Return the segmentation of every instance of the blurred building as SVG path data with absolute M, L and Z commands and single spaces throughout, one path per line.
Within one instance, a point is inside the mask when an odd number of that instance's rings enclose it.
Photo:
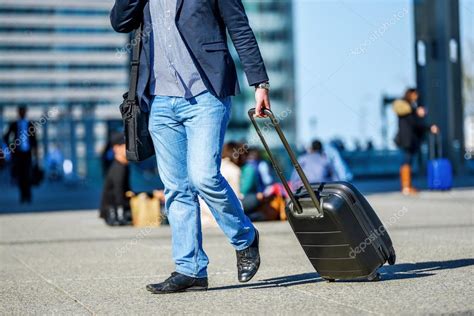
M 74 171 L 85 175 L 89 165 L 105 142 L 108 121 L 119 118 L 118 106 L 127 87 L 128 67 L 128 55 L 126 51 L 127 36 L 115 33 L 110 26 L 109 11 L 113 4 L 113 0 L 85 0 L 81 1 L 67 0 L 1 0 L 0 5 L 0 129 L 4 128 L 6 123 L 16 118 L 16 107 L 21 104 L 29 105 L 29 117 L 39 122 L 41 126 L 38 130 L 42 145 L 42 154 L 45 155 L 52 144 L 61 150 Z
M 255 34 L 267 68 L 271 86 L 271 100 L 273 111 L 280 119 L 286 135 L 292 144 L 295 139 L 295 120 L 296 116 L 295 99 L 293 30 L 292 0 L 268 0 L 264 1 L 244 0 L 244 5 L 250 21 L 251 26 Z M 226 138 L 235 140 L 250 139 L 252 143 L 255 138 L 253 131 L 250 127 L 247 110 L 255 104 L 254 89 L 248 87 L 248 83 L 238 60 L 237 54 L 233 51 L 234 57 L 237 62 L 239 77 L 242 93 L 234 101 L 232 117 Z M 275 137 L 269 139 L 272 146 L 281 146 Z
M 129 51 L 127 35 L 115 33 L 110 26 L 109 12 L 114 0 L 1 0 L 0 5 L 0 132 L 4 131 L 7 123 L 15 119 L 17 106 L 22 104 L 29 105 L 29 117 L 41 123 L 38 132 L 41 144 L 40 153 L 45 158 L 50 147 L 59 148 L 68 162 L 69 171 L 85 176 L 96 174 L 99 167 L 98 157 L 105 144 L 108 131 L 121 127 L 118 106 L 127 87 Z M 272 107 L 279 116 L 291 142 L 295 136 L 293 44 L 292 37 L 292 6 L 290 0 L 253 1 L 247 0 L 245 6 L 265 60 L 271 83 Z M 239 78 L 244 93 L 234 100 L 233 113 L 227 137 L 238 140 L 249 139 L 250 126 L 246 111 L 254 104 L 254 88 L 250 88 L 238 62 Z
M 474 114 L 470 114 L 472 115 L 467 115 L 465 119 L 465 125 L 466 137 L 465 141 L 466 145 L 466 152 L 469 152 L 471 156 L 473 152 L 474 154 Z M 469 156 L 470 157 L 465 159 L 473 159 Z
M 464 111 L 462 65 L 462 51 L 460 37 L 460 7 L 459 0 L 452 0 L 448 1 L 442 0 L 414 1 L 415 33 L 416 44 L 415 49 L 416 61 L 417 87 L 420 93 L 420 104 L 424 104 L 428 108 L 430 124 L 435 124 L 439 126 L 444 155 L 451 160 L 455 172 L 459 172 L 462 167 L 465 158 Z
M 466 38 L 463 47 L 465 50 L 463 54 L 464 61 L 463 65 L 463 87 L 464 119 L 465 147 L 467 152 L 465 156 L 466 159 L 473 159 L 474 151 L 474 39 L 470 41 Z M 472 22 L 474 25 L 474 18 Z

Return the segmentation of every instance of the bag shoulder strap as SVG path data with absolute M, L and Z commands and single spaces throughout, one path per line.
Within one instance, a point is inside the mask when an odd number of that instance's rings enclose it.
M 142 27 L 142 23 L 135 31 L 131 44 L 133 48 L 132 53 L 130 65 L 131 65 L 130 72 L 130 78 L 129 89 L 127 99 L 129 101 L 136 101 L 136 94 L 138 78 L 138 74 L 140 57 L 141 39 L 143 26 Z

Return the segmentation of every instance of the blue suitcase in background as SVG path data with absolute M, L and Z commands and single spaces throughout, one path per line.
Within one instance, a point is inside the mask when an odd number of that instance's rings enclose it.
M 451 189 L 452 185 L 452 167 L 450 161 L 447 159 L 442 158 L 438 159 L 429 160 L 427 168 L 428 184 L 429 189 L 434 190 L 447 190 Z
M 449 160 L 445 158 L 442 158 L 442 153 L 441 138 L 440 133 L 434 134 L 430 132 L 429 140 L 429 144 L 430 158 L 427 165 L 427 174 L 428 188 L 431 190 L 449 190 L 452 188 L 453 178 L 453 173 L 451 164 Z

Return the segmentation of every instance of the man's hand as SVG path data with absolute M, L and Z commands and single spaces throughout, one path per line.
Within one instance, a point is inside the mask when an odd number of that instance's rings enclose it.
M 271 109 L 269 94 L 269 90 L 268 90 L 264 88 L 256 88 L 255 93 L 255 98 L 256 102 L 255 109 L 255 116 L 258 117 L 266 117 L 266 116 L 263 111 L 265 109 Z

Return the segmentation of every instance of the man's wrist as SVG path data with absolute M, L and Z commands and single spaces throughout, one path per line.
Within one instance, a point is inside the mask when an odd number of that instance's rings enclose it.
M 255 85 L 255 89 L 263 89 L 270 90 L 270 85 L 268 81 L 264 81 L 266 82 L 262 82 Z

